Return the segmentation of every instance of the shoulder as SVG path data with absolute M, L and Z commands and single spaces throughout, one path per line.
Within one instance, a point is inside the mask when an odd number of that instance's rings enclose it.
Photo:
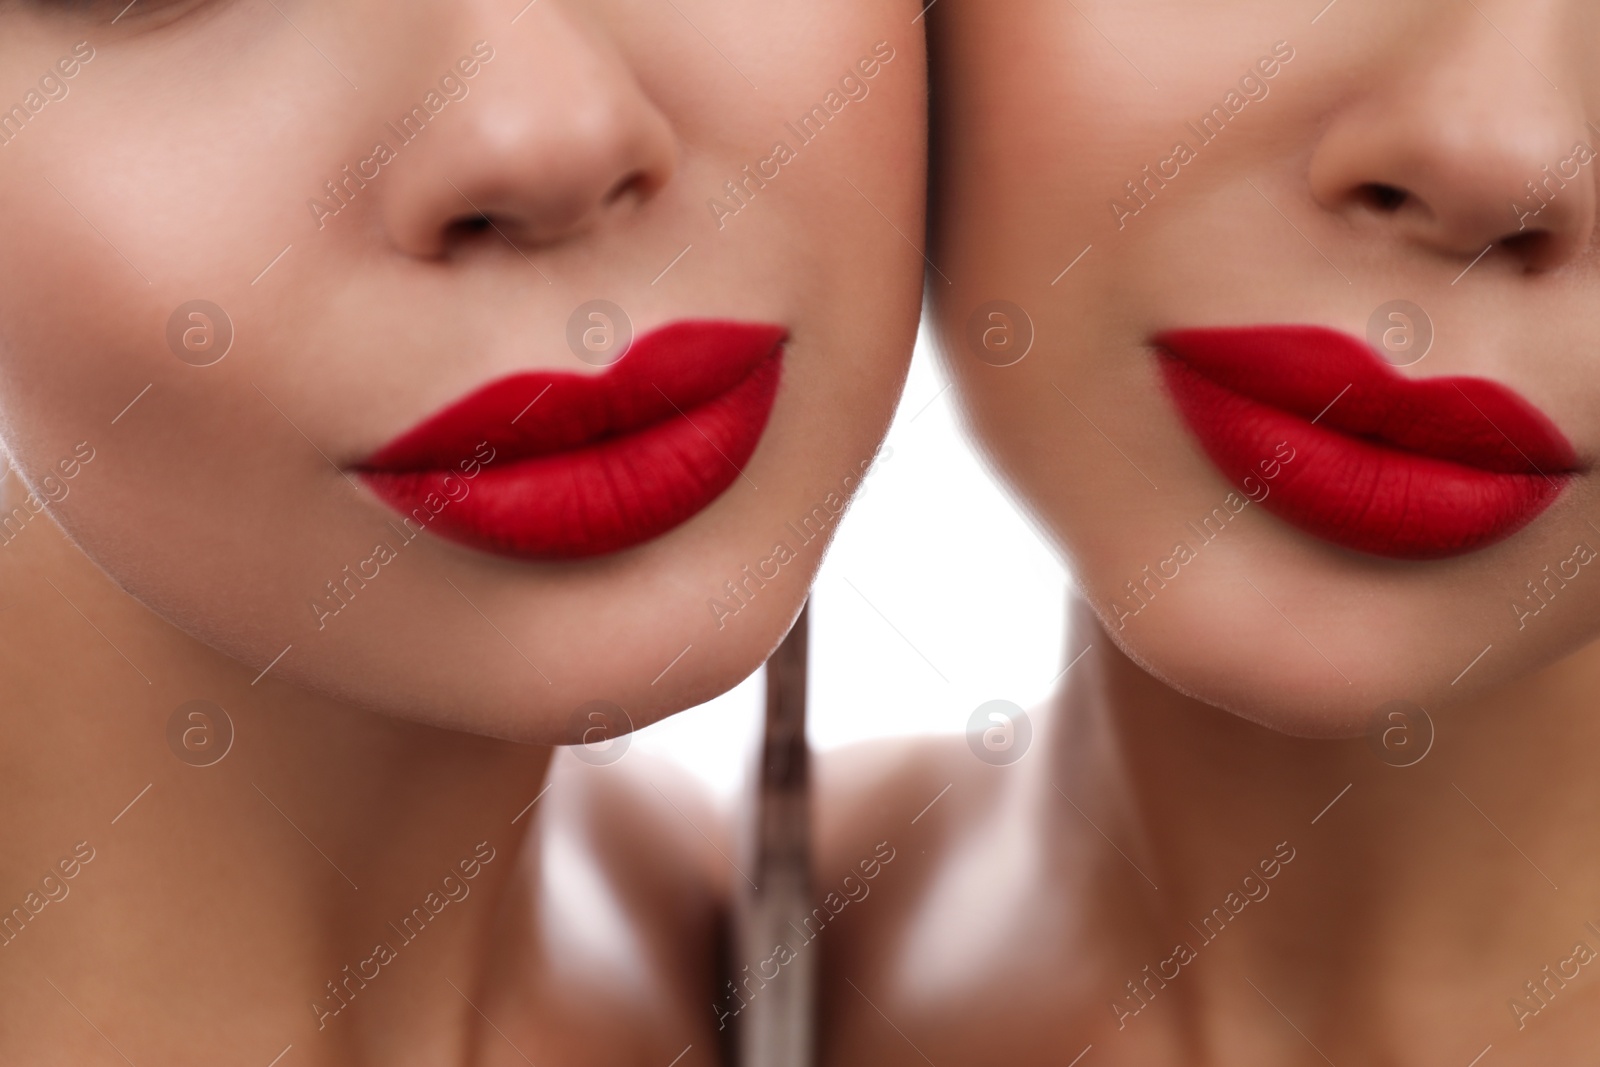
M 718 920 L 727 902 L 731 871 L 726 860 L 727 822 L 706 789 L 693 776 L 672 762 L 646 753 L 628 752 L 613 764 L 599 765 L 584 763 L 563 749 L 552 760 L 541 826 L 541 846 L 553 875 L 581 863 L 603 878 L 617 899 L 634 904 L 638 920 L 705 923 Z
M 818 894 L 842 891 L 846 878 L 865 882 L 863 863 L 881 850 L 894 856 L 858 900 L 852 897 L 823 937 L 822 1062 L 831 1067 L 918 1067 L 928 1054 L 940 1064 L 1029 1062 L 1044 1052 L 1067 1063 L 1088 1043 L 1100 1044 L 1115 1028 L 1092 945 L 1071 903 L 1072 864 L 1054 849 L 1056 823 L 1040 814 L 1050 809 L 1048 776 L 1027 761 L 1000 767 L 979 758 L 962 735 L 883 741 L 825 754 L 818 760 Z
M 902 1013 L 918 1014 L 925 1001 L 906 987 L 903 968 L 948 936 L 928 929 L 931 908 L 940 913 L 941 884 L 954 866 L 963 865 L 972 826 L 998 817 L 996 776 L 970 753 L 962 736 L 931 736 L 877 741 L 821 754 L 815 763 L 815 892 L 820 901 L 840 910 L 822 942 L 824 1046 L 888 1055 L 887 1063 L 899 1061 L 875 1040 L 883 1037 L 878 1007 L 900 1022 Z M 890 1029 L 886 1039 L 899 1040 Z M 864 1062 L 858 1055 L 845 1062 Z
M 932 736 L 879 740 L 822 753 L 813 760 L 818 874 L 849 868 L 856 853 L 886 839 L 922 850 L 935 849 L 968 822 L 983 818 L 997 804 L 1004 780 L 975 758 L 961 736 Z
M 719 946 L 724 935 L 730 872 L 718 849 L 726 835 L 712 799 L 696 780 L 672 763 L 640 752 L 629 752 L 612 765 L 594 766 L 558 749 L 529 842 L 538 858 L 531 902 L 537 963 L 521 990 L 538 1005 L 536 1020 L 575 1041 L 541 1046 L 570 1063 L 665 1062 L 692 1044 L 680 1067 L 718 1062 L 718 1048 L 712 1009 L 720 974 Z

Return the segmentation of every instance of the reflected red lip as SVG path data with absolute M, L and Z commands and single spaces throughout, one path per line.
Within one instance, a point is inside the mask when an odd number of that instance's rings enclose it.
M 1548 417 L 1515 392 L 1492 381 L 1471 377 L 1405 378 L 1360 340 L 1314 325 L 1170 330 L 1154 337 L 1165 380 L 1181 414 L 1211 459 L 1229 479 L 1257 496 L 1265 508 L 1308 533 L 1355 550 L 1403 560 L 1441 558 L 1473 551 L 1512 535 L 1552 504 L 1579 465 L 1572 445 Z M 1282 444 L 1294 453 L 1293 461 L 1270 465 Z
M 787 331 L 781 326 L 718 321 L 672 323 L 636 340 L 622 358 L 599 374 L 523 373 L 497 380 L 452 404 L 395 439 L 356 468 L 363 481 L 412 526 L 423 526 L 442 536 L 478 548 L 524 558 L 580 558 L 619 551 L 659 536 L 703 510 L 738 478 L 764 432 L 777 392 Z

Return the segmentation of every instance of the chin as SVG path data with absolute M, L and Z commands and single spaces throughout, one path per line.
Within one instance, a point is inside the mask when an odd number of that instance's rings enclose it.
M 1152 626 L 1133 636 L 1105 627 L 1124 655 L 1162 684 L 1188 698 L 1213 707 L 1271 731 L 1298 738 L 1330 740 L 1361 737 L 1377 704 L 1367 694 L 1383 686 L 1379 683 L 1347 684 L 1337 676 L 1327 679 L 1328 666 L 1312 652 L 1308 657 L 1275 642 L 1271 648 L 1243 647 L 1230 639 L 1196 639 L 1210 624 L 1200 620 L 1175 620 L 1164 626 Z
M 1435 721 L 1586 649 L 1600 636 L 1600 600 L 1571 598 L 1564 613 L 1520 629 L 1505 605 L 1514 584 L 1487 560 L 1464 572 L 1447 564 L 1405 565 L 1375 581 L 1373 570 L 1387 572 L 1394 564 L 1354 559 L 1327 546 L 1308 544 L 1321 559 L 1283 566 L 1301 553 L 1244 553 L 1186 588 L 1172 587 L 1140 617 L 1118 619 L 1113 601 L 1090 594 L 1102 627 L 1125 655 L 1155 679 L 1181 694 L 1278 733 L 1299 738 L 1330 740 L 1370 737 L 1388 708 L 1398 702 L 1424 709 Z M 1256 588 L 1273 590 L 1272 604 L 1243 581 L 1250 575 Z

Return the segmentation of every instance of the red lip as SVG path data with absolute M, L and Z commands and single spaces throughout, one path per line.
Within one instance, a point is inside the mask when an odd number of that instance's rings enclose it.
M 477 548 L 524 558 L 580 558 L 619 551 L 657 537 L 702 511 L 739 476 L 764 431 L 778 389 L 786 330 L 772 325 L 713 321 L 673 323 L 637 339 L 621 359 L 600 374 L 528 373 L 501 378 L 454 403 L 386 445 L 356 469 L 367 485 L 413 525 Z
M 1468 377 L 1406 379 L 1358 339 L 1313 325 L 1172 330 L 1154 337 L 1165 379 L 1179 410 L 1211 459 L 1227 476 L 1276 515 L 1308 533 L 1355 550 L 1402 560 L 1442 558 L 1473 551 L 1512 535 L 1553 503 L 1578 465 L 1572 445 L 1543 413 L 1516 393 L 1490 380 Z M 1290 462 L 1270 463 L 1282 442 L 1295 454 Z

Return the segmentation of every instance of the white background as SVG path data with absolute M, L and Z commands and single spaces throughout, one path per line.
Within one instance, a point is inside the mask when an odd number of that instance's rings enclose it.
M 812 594 L 809 717 L 813 749 L 824 750 L 876 737 L 917 733 L 961 733 L 972 711 L 985 700 L 1008 699 L 1027 708 L 1043 698 L 1063 665 L 1063 616 L 1068 578 L 1057 558 L 991 476 L 965 436 L 946 376 L 924 334 L 919 337 L 909 380 L 881 459 L 842 521 Z M 761 671 L 727 694 L 639 732 L 632 743 L 686 766 L 725 799 L 738 792 L 765 698 Z

